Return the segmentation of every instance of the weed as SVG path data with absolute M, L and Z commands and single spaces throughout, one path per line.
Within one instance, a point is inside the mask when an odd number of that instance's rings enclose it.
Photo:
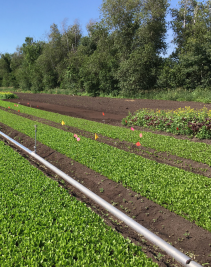
M 100 188 L 100 192 L 103 193 L 104 191 L 104 189 L 102 188 Z

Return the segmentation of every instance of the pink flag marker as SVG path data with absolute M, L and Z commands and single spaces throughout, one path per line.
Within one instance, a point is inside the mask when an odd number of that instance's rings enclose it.
M 77 138 L 77 141 L 80 141 L 80 138 Z
M 142 138 L 142 133 L 139 134 L 140 138 Z
M 131 130 L 134 131 L 134 129 L 135 128 L 131 127 Z
M 77 134 L 74 134 L 74 137 L 77 138 L 78 138 Z

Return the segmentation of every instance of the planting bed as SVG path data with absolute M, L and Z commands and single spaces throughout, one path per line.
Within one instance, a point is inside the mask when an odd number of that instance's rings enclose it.
M 1 266 L 97 266 L 141 266 L 156 267 L 157 265 L 147 258 L 141 249 L 122 237 L 121 235 L 106 225 L 101 218 L 80 202 L 70 195 L 54 181 L 44 176 L 43 173 L 33 166 L 24 158 L 0 141 L 0 149 L 2 153 L 0 157 L 0 177 L 1 189 L 0 194 L 1 198 L 0 215 L 0 262 Z
M 190 222 L 145 198 L 136 192 L 137 190 L 132 191 L 125 188 L 120 184 L 108 179 L 79 163 L 74 161 L 44 145 L 39 142 L 38 150 L 38 154 L 43 157 L 68 174 L 81 182 L 86 186 L 99 195 L 131 216 L 135 216 L 137 221 L 163 238 L 185 253 L 189 253 L 190 256 L 201 264 L 205 263 L 210 264 L 210 255 L 211 233 Z M 198 163 L 192 159 L 184 159 L 176 155 L 164 154 L 167 152 L 160 152 L 146 146 L 142 150 L 141 146 L 137 151 L 137 147 L 131 143 L 130 136 L 127 142 L 123 140 L 113 139 L 111 137 L 100 135 L 98 132 L 99 137 L 99 141 L 113 147 L 117 147 L 128 152 L 150 158 L 159 162 L 179 167 L 186 170 L 205 175 L 209 177 L 210 173 L 210 169 L 209 164 L 203 164 L 203 154 Z M 79 134 L 82 140 L 78 143 L 83 144 L 85 138 L 94 139 L 93 133 L 82 129 L 78 129 L 76 124 L 75 127 L 66 125 L 64 127 L 55 122 L 39 119 L 39 121 L 63 130 L 65 132 L 73 132 Z M 8 123 L 5 121 L 1 123 L 2 131 L 14 138 L 22 140 L 24 145 L 33 150 L 33 140 L 25 135 L 9 127 L 4 124 Z M 159 264 L 163 263 L 168 264 L 169 258 L 164 256 L 160 256 L 160 252 L 156 254 L 156 249 L 146 243 L 145 247 L 148 253 L 153 253 L 156 258 L 159 259 Z M 141 239 L 133 233 L 132 235 L 127 231 L 122 231 L 125 236 L 129 236 L 133 241 L 135 240 L 141 243 Z M 16 111 L 9 111 L 20 116 L 29 118 L 31 120 L 38 119 L 24 113 Z M 107 117 L 106 108 L 100 112 L 99 110 L 97 116 L 101 116 L 101 121 Z M 207 207 L 207 216 L 208 220 L 210 207 Z M 108 223 L 115 224 L 105 216 Z M 143 139 L 139 138 L 141 143 L 144 142 L 144 131 L 143 133 Z M 185 166 L 181 163 L 187 163 L 192 166 Z M 117 230 L 121 232 L 121 228 L 116 225 Z M 188 187 L 190 194 L 193 194 L 190 187 Z M 112 122 L 120 125 L 120 121 Z M 63 100 L 68 96 L 59 96 L 59 98 L 64 97 Z M 175 266 L 172 261 L 169 266 Z M 129 103 L 135 103 L 132 101 L 126 101 Z M 27 101 L 26 106 L 28 102 L 33 106 L 31 102 Z M 108 106 L 108 110 L 112 110 L 113 106 L 110 109 Z M 117 114 L 115 115 L 122 116 L 123 114 Z M 105 116 L 101 115 L 104 111 Z M 21 102 L 21 99 L 15 102 Z M 90 101 L 94 101 L 92 97 Z M 140 129 L 138 126 L 134 128 Z M 39 110 L 39 103 L 37 105 Z M 77 160 L 81 157 L 77 158 L 74 159 Z M 131 173 L 135 171 L 131 170 Z

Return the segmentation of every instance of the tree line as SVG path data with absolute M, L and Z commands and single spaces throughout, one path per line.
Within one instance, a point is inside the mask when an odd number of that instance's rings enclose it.
M 103 94 L 116 96 L 120 94 L 127 96 L 134 96 L 143 90 L 175 88 L 181 87 L 190 90 L 200 87 L 209 88 L 211 80 L 211 1 L 199 2 L 192 0 L 183 0 L 178 4 L 178 8 L 171 8 L 167 0 L 103 0 L 101 8 L 101 20 L 97 22 L 90 21 L 87 25 L 88 36 L 83 36 L 78 21 L 68 27 L 64 22 L 61 31 L 56 24 L 51 24 L 47 42 L 37 41 L 30 37 L 26 37 L 25 43 L 12 54 L 1 54 L 0 61 L 0 86 L 19 88 L 36 92 L 54 88 L 70 89 L 73 93 L 84 92 L 94 96 Z M 172 41 L 176 46 L 174 52 L 165 59 L 162 55 L 166 53 L 168 45 L 166 35 L 168 27 L 171 27 L 174 33 L 174 37 Z M 173 20 L 167 22 L 166 17 L 169 12 Z

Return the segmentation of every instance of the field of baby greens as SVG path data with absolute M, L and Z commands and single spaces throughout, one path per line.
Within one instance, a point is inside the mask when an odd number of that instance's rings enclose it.
M 83 203 L 78 201 L 67 193 L 65 189 L 58 187 L 58 183 L 47 177 L 11 148 L 0 141 L 0 206 L 0 266 L 79 266 L 77 267 L 86 266 L 135 266 L 152 267 L 158 266 L 142 252 L 141 248 L 136 246 L 106 225 L 100 217 L 93 212 Z
M 142 132 L 144 137 L 140 140 L 139 133 L 141 132 L 135 131 L 131 131 L 130 129 L 108 125 L 102 123 L 98 123 L 93 121 L 89 121 L 84 119 L 75 118 L 50 112 L 40 110 L 20 105 L 16 106 L 12 103 L 0 101 L 0 106 L 18 111 L 18 110 L 23 113 L 46 119 L 58 123 L 64 121 L 66 125 L 71 126 L 94 133 L 101 134 L 104 136 L 107 136 L 111 138 L 127 141 L 134 143 L 141 141 L 141 145 L 147 147 L 158 150 L 156 151 L 168 152 L 173 155 L 174 155 L 199 162 L 205 163 L 211 166 L 211 146 L 204 143 L 196 143 L 186 140 L 181 140 L 173 138 L 174 137 L 160 135 L 148 132 Z
M 181 169 L 158 163 L 155 161 L 149 160 L 135 154 L 121 150 L 103 143 L 100 143 L 85 137 L 81 136 L 79 142 L 74 138 L 73 133 L 68 132 L 43 124 L 36 122 L 38 129 L 37 140 L 57 151 L 79 162 L 109 178 L 117 182 L 121 182 L 125 186 L 132 188 L 136 192 L 148 198 L 170 210 L 180 215 L 202 227 L 207 230 L 211 231 L 211 180 L 206 177 L 185 171 Z M 0 110 L 1 122 L 33 138 L 34 138 L 34 121 Z M 138 139 L 138 134 L 128 129 L 123 129 L 123 135 L 128 136 L 128 139 Z M 113 127 L 113 135 L 115 135 L 115 129 L 119 132 L 119 127 Z M 145 138 L 145 133 L 144 133 L 141 142 L 142 144 Z M 137 135 L 137 137 L 132 137 L 132 134 Z M 102 128 L 108 126 L 102 124 Z M 168 149 L 171 146 L 169 142 Z M 76 123 L 75 127 L 79 126 Z M 65 120 L 64 116 L 61 117 Z

